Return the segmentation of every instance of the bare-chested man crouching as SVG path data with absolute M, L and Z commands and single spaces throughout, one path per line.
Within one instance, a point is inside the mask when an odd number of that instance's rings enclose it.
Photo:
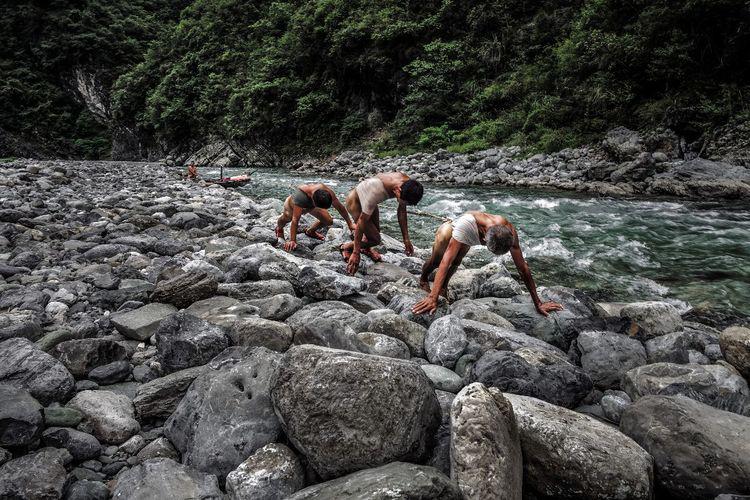
M 346 209 L 331 188 L 321 183 L 300 185 L 295 192 L 286 199 L 282 213 L 277 222 L 276 236 L 284 239 L 284 228 L 291 220 L 290 237 L 284 244 L 285 251 L 293 251 L 297 246 L 296 238 L 298 230 L 298 225 L 300 217 L 305 214 L 310 214 L 318 220 L 305 231 L 306 235 L 316 239 L 323 240 L 324 236 L 318 232 L 318 229 L 332 225 L 333 221 L 328 209 L 333 205 L 345 221 L 350 231 L 354 231 L 355 227 Z
M 466 255 L 471 246 L 486 244 L 487 248 L 496 255 L 502 255 L 510 251 L 512 259 L 530 294 L 537 311 L 545 317 L 550 312 L 563 309 L 562 305 L 554 302 L 542 302 L 537 293 L 536 286 L 521 250 L 516 229 L 505 217 L 475 211 L 464 214 L 456 220 L 442 224 L 437 231 L 430 258 L 425 262 L 420 279 L 420 286 L 430 293 L 426 298 L 414 305 L 413 312 L 418 314 L 436 312 L 439 293 L 447 297 L 447 289 L 448 283 Z M 432 290 L 429 285 L 429 275 L 437 268 Z
M 401 229 L 406 255 L 411 256 L 414 250 L 409 238 L 406 205 L 415 205 L 420 201 L 423 195 L 423 186 L 417 181 L 411 179 L 403 173 L 399 172 L 382 173 L 362 181 L 348 195 L 346 199 L 347 209 L 357 224 L 353 242 L 347 242 L 341 246 L 342 257 L 348 262 L 347 271 L 351 274 L 356 273 L 360 262 L 360 251 L 375 261 L 381 260 L 382 256 L 372 248 L 381 243 L 379 211 L 378 205 L 387 199 L 394 198 L 398 200 L 397 218 Z

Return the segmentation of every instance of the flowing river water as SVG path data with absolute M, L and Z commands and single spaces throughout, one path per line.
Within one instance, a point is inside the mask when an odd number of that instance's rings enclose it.
M 683 311 L 693 306 L 744 316 L 750 315 L 750 200 L 739 202 L 716 202 L 598 198 L 583 197 L 574 194 L 488 187 L 455 187 L 426 184 L 424 200 L 415 208 L 453 218 L 468 210 L 478 210 L 504 215 L 518 228 L 523 251 L 538 285 L 562 285 L 586 290 L 598 300 L 619 300 L 626 301 L 656 299 L 670 301 Z M 295 185 L 320 180 L 332 187 L 343 201 L 345 195 L 357 182 L 352 179 L 306 176 L 280 169 L 262 169 L 253 174 L 253 181 L 239 190 L 255 199 L 272 197 L 284 200 Z M 419 247 L 429 248 L 440 221 L 428 217 L 409 215 L 411 240 Z M 390 200 L 381 207 L 381 219 L 385 233 L 400 239 L 394 200 Z M 479 265 L 495 257 L 483 248 L 478 248 L 469 253 L 469 263 Z M 515 270 L 508 256 L 500 257 L 515 275 Z M 201 173 L 207 177 L 218 177 L 218 171 L 206 170 Z M 240 170 L 225 170 L 225 175 L 237 175 Z

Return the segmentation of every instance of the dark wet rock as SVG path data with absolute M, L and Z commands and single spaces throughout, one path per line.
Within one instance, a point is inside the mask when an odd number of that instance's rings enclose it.
M 89 302 L 93 305 L 97 306 L 105 310 L 114 311 L 118 310 L 121 306 L 127 302 L 135 301 L 144 303 L 148 301 L 154 287 L 151 283 L 132 286 L 115 290 L 100 290 L 92 294 L 89 298 Z
M 61 499 L 66 480 L 66 466 L 73 460 L 67 451 L 51 448 L 44 448 L 38 452 L 11 460 L 0 466 L 0 498 L 6 499 L 40 500 Z
M 66 500 L 106 500 L 110 497 L 110 492 L 106 485 L 102 482 L 84 479 L 75 482 L 69 487 L 66 493 Z
M 74 384 L 73 377 L 63 364 L 53 357 L 39 349 L 35 344 L 26 339 L 14 338 L 0 343 L 0 382 L 19 386 L 24 388 L 41 403 L 46 405 L 54 401 L 64 401 L 72 392 Z
M 131 400 L 125 396 L 102 390 L 87 390 L 78 393 L 66 406 L 82 412 L 84 419 L 78 428 L 82 431 L 92 434 L 101 442 L 111 444 L 118 444 L 126 441 L 140 430 L 140 426 L 134 417 L 134 409 Z
M 118 361 L 126 359 L 127 353 L 126 348 L 114 341 L 101 338 L 93 338 L 89 339 L 79 339 L 66 341 L 56 345 L 51 354 L 60 361 L 74 377 L 85 377 L 92 369 Z
M 740 494 L 750 494 L 750 418 L 723 411 L 682 396 L 645 396 L 626 409 L 623 414 L 620 427 L 622 431 L 641 445 L 654 458 L 657 493 L 666 497 L 692 499 L 712 498 L 721 493 L 729 491 Z
M 272 407 L 269 392 L 270 379 L 279 359 L 279 354 L 264 348 L 249 348 L 233 347 L 209 363 L 207 370 L 196 378 L 174 412 L 165 425 L 164 433 L 181 453 L 183 463 L 204 472 L 209 472 L 223 478 L 258 449 L 278 439 L 281 427 Z
M 22 448 L 30 445 L 37 439 L 43 428 L 42 406 L 24 389 L 4 384 L 0 384 L 0 433 L 0 446 L 10 448 Z
M 617 424 L 619 424 L 623 412 L 632 402 L 631 398 L 623 391 L 619 391 L 607 390 L 600 401 L 600 405 L 604 414 L 605 418 Z
M 358 338 L 368 346 L 368 350 L 370 354 L 401 359 L 408 359 L 411 357 L 409 347 L 402 341 L 396 338 L 385 335 L 372 332 L 362 332 L 357 334 Z
M 687 335 L 683 332 L 675 332 L 655 337 L 649 340 L 644 343 L 646 350 L 648 362 L 651 364 L 656 363 L 665 362 L 681 364 L 685 364 L 689 362 L 688 347 L 689 343 L 687 339 Z
M 88 373 L 87 377 L 98 384 L 103 385 L 115 384 L 116 383 L 121 382 L 128 378 L 132 372 L 132 365 L 127 361 L 116 361 L 106 365 L 100 366 L 93 369 Z
M 43 432 L 42 437 L 42 442 L 47 446 L 67 449 L 75 461 L 79 462 L 99 457 L 101 450 L 101 445 L 97 439 L 92 435 L 74 429 L 61 427 L 50 427 Z
M 156 458 L 148 460 L 128 470 L 119 476 L 111 498 L 115 500 L 151 500 L 157 498 L 184 499 L 219 500 L 225 497 L 219 488 L 217 477 L 211 474 L 206 474 L 167 458 Z
M 110 320 L 117 330 L 123 335 L 129 338 L 137 340 L 146 340 L 155 333 L 162 321 L 178 310 L 170 304 L 152 303 L 130 311 L 124 312 L 118 312 L 111 315 Z
M 675 307 L 668 303 L 651 301 L 652 302 L 639 302 L 626 305 L 620 312 L 620 316 L 628 319 L 636 323 L 643 333 L 645 340 L 666 334 L 681 330 L 683 327 L 683 322 L 678 311 Z
M 580 354 L 580 363 L 583 369 L 591 378 L 595 386 L 602 389 L 619 387 L 621 377 L 630 369 L 646 364 L 646 352 L 643 346 L 639 341 L 618 333 L 595 331 L 587 331 L 581 333 L 576 340 L 576 347 Z
M 435 393 L 440 406 L 441 418 L 441 422 L 435 435 L 435 444 L 433 448 L 429 459 L 426 464 L 436 468 L 445 474 L 450 475 L 451 466 L 450 461 L 451 433 L 451 405 L 456 395 L 445 391 L 436 390 Z
M 157 282 L 151 297 L 151 302 L 161 302 L 171 304 L 179 308 L 185 308 L 194 302 L 207 298 L 216 294 L 218 287 L 218 283 L 215 277 L 200 271 L 195 272 L 185 272 L 171 279 L 157 281 Z
M 229 473 L 226 479 L 226 488 L 229 499 L 236 500 L 262 499 L 275 500 L 281 500 L 301 489 L 304 485 L 304 471 L 298 459 L 290 449 L 282 444 L 271 443 L 259 449 L 233 471 Z
M 356 310 L 365 314 L 373 310 L 381 309 L 386 306 L 378 299 L 376 295 L 369 293 L 358 293 L 342 298 L 341 301 L 350 305 L 356 309 Z
M 426 458 L 431 444 L 431 437 L 439 425 L 440 415 L 439 405 L 428 379 L 417 365 L 406 361 L 314 346 L 293 346 L 283 357 L 273 382 L 271 394 L 275 410 L 287 436 L 322 478 L 331 478 L 364 468 L 376 466 L 400 459 L 421 460 Z M 348 440 L 339 439 L 341 428 L 347 428 Z M 411 415 L 410 419 L 402 419 L 401 415 Z
M 104 259 L 117 256 L 117 255 L 126 253 L 134 249 L 128 245 L 116 244 L 100 244 L 83 253 L 84 258 L 91 261 Z
M 726 329 L 721 333 L 720 340 L 721 351 L 727 361 L 737 369 L 746 379 L 750 380 L 750 329 L 742 327 L 731 327 Z
M 575 408 L 593 387 L 590 377 L 580 368 L 570 363 L 564 358 L 545 351 L 540 351 L 533 348 L 521 348 L 514 352 L 491 350 L 480 357 L 472 366 L 468 376 L 469 382 L 480 382 L 489 387 L 495 387 L 504 392 L 535 397 L 568 408 Z
M 16 337 L 22 337 L 34 341 L 38 340 L 43 334 L 41 327 L 40 317 L 35 313 L 31 311 L 16 311 L 3 314 L 0 314 L 0 341 Z
M 174 372 L 143 384 L 139 387 L 133 402 L 138 419 L 168 418 L 174 411 L 195 378 L 206 370 L 203 365 Z
M 408 346 L 412 356 L 421 357 L 425 357 L 425 339 L 427 331 L 422 325 L 408 320 L 404 317 L 396 314 L 388 308 L 368 312 L 367 317 L 370 321 L 368 329 L 373 332 L 387 335 L 402 341 Z
M 224 329 L 183 311 L 175 314 L 164 320 L 155 334 L 158 356 L 163 369 L 168 373 L 205 364 L 229 346 L 230 342 Z
M 258 315 L 263 318 L 275 321 L 283 321 L 303 307 L 304 303 L 301 299 L 290 294 L 283 293 L 266 298 L 257 299 L 248 301 L 248 304 L 258 308 Z
M 71 408 L 63 407 L 48 407 L 44 409 L 44 418 L 45 426 L 50 427 L 75 427 L 83 420 L 83 415 L 78 411 Z
M 7 289 L 0 294 L 0 311 L 6 310 L 9 311 L 13 310 L 30 311 L 40 314 L 45 313 L 45 308 L 50 299 L 49 295 L 37 290 L 30 289 L 24 287 Z
M 651 499 L 653 494 L 653 461 L 650 455 L 631 439 L 621 433 L 616 429 L 593 418 L 529 397 L 505 394 L 512 405 L 519 429 L 524 460 L 524 494 L 542 497 L 580 499 L 629 498 Z
M 179 459 L 178 453 L 168 439 L 163 437 L 160 437 L 149 443 L 138 452 L 137 459 L 142 462 L 154 458 L 169 458 L 175 460 Z
M 432 467 L 400 462 L 393 462 L 383 466 L 359 471 L 340 478 L 308 487 L 287 498 L 287 500 L 318 500 L 361 499 L 386 500 L 392 498 L 405 498 L 416 500 L 440 499 L 445 500 L 459 500 L 463 498 L 461 491 L 447 476 Z
M 451 476 L 458 484 L 466 499 L 483 499 L 487 498 L 510 499 L 521 498 L 523 478 L 523 464 L 518 426 L 511 403 L 495 388 L 487 388 L 481 384 L 475 383 L 464 388 L 452 402 L 451 415 Z

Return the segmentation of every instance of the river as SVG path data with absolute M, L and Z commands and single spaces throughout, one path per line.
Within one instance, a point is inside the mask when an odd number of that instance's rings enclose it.
M 574 194 L 487 187 L 452 187 L 428 184 L 418 209 L 454 218 L 467 210 L 479 210 L 504 215 L 518 228 L 522 247 L 537 283 L 541 285 L 562 285 L 587 290 L 598 300 L 620 300 L 625 301 L 654 299 L 670 301 L 683 311 L 693 305 L 733 314 L 750 315 L 750 202 L 722 202 L 597 198 L 578 196 Z M 240 189 L 255 199 L 270 197 L 285 199 L 293 187 L 304 182 L 321 181 L 329 185 L 343 198 L 355 184 L 354 180 L 327 177 L 314 178 L 279 169 L 265 169 L 255 172 L 251 183 Z M 427 248 L 431 245 L 434 231 L 441 222 L 428 217 L 409 215 L 411 238 L 417 246 Z M 384 231 L 395 237 L 400 238 L 395 212 L 395 201 L 390 200 L 381 209 Z M 469 263 L 478 265 L 495 257 L 483 248 L 475 248 L 469 255 Z M 515 273 L 508 255 L 499 258 Z M 205 170 L 203 176 L 218 177 L 218 171 Z M 236 175 L 240 170 L 225 170 L 225 175 Z

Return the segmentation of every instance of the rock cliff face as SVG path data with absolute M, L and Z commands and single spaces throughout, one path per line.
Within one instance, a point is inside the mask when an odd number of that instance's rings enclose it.
M 406 259 L 397 245 L 388 245 L 389 266 L 364 261 L 356 277 L 346 276 L 337 248 L 347 237 L 338 218 L 323 242 L 300 236 L 294 253 L 283 252 L 272 230 L 281 200 L 255 201 L 229 189 L 184 180 L 160 164 L 101 162 L 22 162 L 0 166 L 0 498 L 217 498 L 509 498 L 651 499 L 655 493 L 665 497 L 712 498 L 720 493 L 750 494 L 748 457 L 750 329 L 730 328 L 723 333 L 684 319 L 666 303 L 646 302 L 626 305 L 596 304 L 583 294 L 552 286 L 540 292 L 562 301 L 566 309 L 541 318 L 520 287 L 484 288 L 457 286 L 435 316 L 413 314 L 408 306 L 424 294 L 414 280 L 427 251 Z M 491 264 L 468 274 L 511 279 L 501 265 Z

